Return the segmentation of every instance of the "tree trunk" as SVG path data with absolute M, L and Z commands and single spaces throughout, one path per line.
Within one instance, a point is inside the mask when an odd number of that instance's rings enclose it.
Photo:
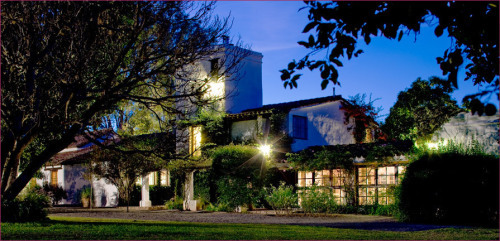
M 127 198 L 126 196 L 127 202 L 127 207 L 126 212 L 128 213 L 129 212 L 130 198 L 130 190 L 131 189 L 127 190 Z
M 32 158 L 27 166 L 21 174 L 14 180 L 12 184 L 7 187 L 2 193 L 2 200 L 7 200 L 11 201 L 17 196 L 28 183 L 37 171 L 56 154 L 60 151 L 67 147 L 70 143 L 74 141 L 74 137 L 81 127 L 80 125 L 75 125 L 71 127 L 61 139 L 49 142 L 47 146 L 43 152 L 36 156 Z M 23 147 L 19 153 L 19 158 L 22 153 Z M 4 178 L 2 175 L 2 179 Z

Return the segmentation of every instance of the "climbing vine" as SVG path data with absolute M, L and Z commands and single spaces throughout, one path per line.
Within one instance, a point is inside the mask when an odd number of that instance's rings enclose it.
M 411 152 L 414 146 L 412 141 L 394 141 L 392 142 L 383 142 L 345 145 L 323 146 L 313 146 L 297 153 L 291 153 L 287 154 L 287 162 L 289 162 L 291 167 L 297 170 L 305 171 L 329 169 L 341 168 L 344 169 L 352 169 L 354 164 L 354 158 L 359 157 L 364 157 L 367 163 L 372 163 L 381 164 L 388 161 L 392 157 L 396 155 L 402 155 Z

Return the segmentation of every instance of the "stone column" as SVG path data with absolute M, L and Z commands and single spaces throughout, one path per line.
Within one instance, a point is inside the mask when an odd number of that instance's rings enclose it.
M 152 205 L 149 196 L 149 174 L 146 174 L 142 176 L 141 196 L 140 207 L 151 207 Z
M 194 200 L 194 170 L 190 170 L 186 172 L 184 187 L 184 195 L 183 210 L 197 211 L 196 204 L 196 200 Z

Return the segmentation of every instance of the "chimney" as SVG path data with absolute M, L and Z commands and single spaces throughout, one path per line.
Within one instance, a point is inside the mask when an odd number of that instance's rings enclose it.
M 222 36 L 223 43 L 224 45 L 228 45 L 229 43 L 229 36 L 225 35 Z
M 336 96 L 335 91 L 335 87 L 333 87 L 333 97 L 335 97 Z

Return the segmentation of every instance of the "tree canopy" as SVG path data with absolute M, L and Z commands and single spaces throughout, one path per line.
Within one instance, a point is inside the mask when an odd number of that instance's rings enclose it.
M 230 28 L 227 20 L 210 17 L 214 2 L 169 2 L 2 2 L 1 44 L 2 48 L 1 64 L 2 68 L 1 138 L 2 198 L 13 199 L 27 183 L 36 171 L 40 169 L 50 158 L 73 142 L 75 135 L 97 128 L 102 124 L 102 117 L 113 112 L 123 102 L 132 101 L 152 111 L 159 109 L 164 113 L 168 113 L 167 117 L 159 120 L 166 121 L 189 115 L 191 110 L 185 105 L 200 106 L 212 101 L 203 97 L 207 90 L 208 77 L 201 78 L 192 76 L 198 62 L 223 50 L 219 44 Z M 27 147 L 37 144 L 22 173 L 18 175 L 20 159 Z M 236 63 L 239 59 L 235 57 L 231 61 Z
M 392 139 L 412 140 L 417 141 L 418 139 L 427 138 L 432 134 L 453 116 L 457 114 L 461 109 L 457 106 L 456 101 L 451 98 L 450 94 L 453 90 L 452 87 L 443 85 L 443 80 L 436 77 L 427 80 L 423 80 L 419 78 L 412 83 L 411 87 L 399 93 L 396 103 L 391 107 L 389 115 L 381 129 Z
M 284 82 L 284 87 L 296 88 L 300 76 L 297 72 L 307 67 L 311 70 L 317 69 L 321 70 L 321 88 L 325 89 L 329 82 L 339 84 L 337 68 L 344 66 L 339 58 L 347 56 L 349 60 L 364 52 L 356 46 L 359 41 L 363 41 L 368 45 L 373 37 L 381 36 L 390 39 L 396 39 L 401 40 L 404 35 L 419 34 L 421 27 L 427 25 L 435 27 L 434 34 L 441 37 L 446 30 L 453 41 L 448 49 L 444 50 L 444 55 L 436 58 L 437 63 L 452 85 L 457 87 L 457 73 L 460 67 L 465 64 L 466 75 L 465 80 L 471 80 L 477 85 L 481 84 L 488 85 L 489 89 L 465 98 L 472 98 L 494 93 L 498 96 L 499 74 L 498 44 L 499 40 L 499 19 L 498 2 L 485 1 L 469 2 L 456 1 L 452 2 L 352 2 L 329 2 L 305 1 L 309 13 L 308 17 L 310 21 L 304 28 L 303 33 L 313 32 L 306 41 L 301 41 L 297 43 L 312 51 L 298 61 L 290 62 L 287 69 L 281 70 L 281 78 Z M 323 50 L 327 50 L 327 59 L 313 59 L 314 55 Z

